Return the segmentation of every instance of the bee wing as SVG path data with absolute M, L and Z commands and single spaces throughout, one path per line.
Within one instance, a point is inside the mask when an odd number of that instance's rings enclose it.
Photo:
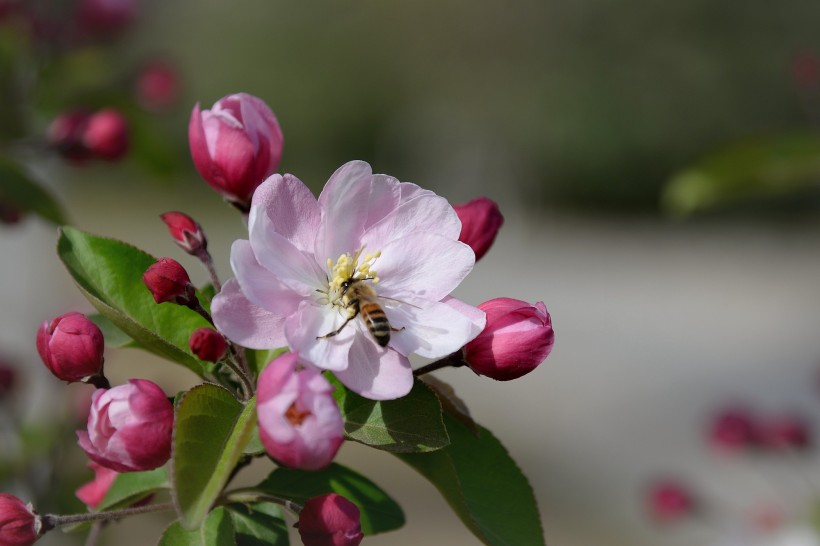
M 412 307 L 417 309 L 421 309 L 421 308 L 417 306 L 401 300 L 380 295 L 380 296 L 377 297 L 381 300 L 386 300 L 398 303 Z

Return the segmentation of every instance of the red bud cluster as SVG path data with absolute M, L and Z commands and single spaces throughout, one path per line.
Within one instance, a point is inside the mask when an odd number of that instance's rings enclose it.
M 81 110 L 68 111 L 53 120 L 47 131 L 47 139 L 50 145 L 65 158 L 78 163 L 91 159 L 118 160 L 127 153 L 129 146 L 129 129 L 127 121 L 120 112 L 112 108 L 106 108 L 91 114 Z

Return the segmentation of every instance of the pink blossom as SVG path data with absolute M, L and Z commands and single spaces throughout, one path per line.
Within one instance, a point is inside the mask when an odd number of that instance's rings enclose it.
M 343 422 L 340 411 L 332 395 L 333 388 L 319 372 L 310 368 L 297 368 L 297 354 L 287 352 L 270 363 L 260 375 L 257 396 L 258 404 L 257 408 L 260 436 L 268 454 L 288 467 L 310 470 L 320 469 L 331 463 L 343 440 Z
M 335 493 L 331 493 L 308 499 L 299 515 L 299 521 L 297 525 L 301 540 L 305 546 L 356 546 L 360 544 L 363 538 L 360 522 L 360 512 L 357 506 L 344 497 Z
M 504 219 L 496 203 L 484 196 L 459 205 L 453 205 L 462 223 L 459 240 L 467 244 L 474 250 L 477 260 L 481 259 L 492 245 L 500 228 L 503 224 Z
M 550 316 L 543 302 L 539 302 L 533 305 L 521 300 L 510 298 L 497 298 L 481 304 L 477 307 L 486 313 L 487 321 L 486 327 L 480 335 L 466 345 L 464 352 L 465 360 L 475 372 L 499 380 L 512 380 L 527 374 L 538 366 L 550 353 L 554 344 L 554 334 Z
M 198 103 L 193 110 L 189 125 L 189 142 L 193 161 L 202 178 L 218 192 L 241 209 L 247 211 L 254 191 L 264 180 L 278 169 L 283 147 L 283 136 L 275 115 L 261 99 L 244 93 L 224 97 L 215 103 L 211 110 L 200 111 Z
M 76 382 L 101 373 L 103 365 L 104 338 L 100 328 L 84 315 L 77 312 L 70 312 L 43 323 L 38 330 L 36 340 L 37 351 L 46 366 L 59 379 L 70 382 Z
M 120 472 L 150 470 L 163 465 L 170 457 L 173 408 L 163 391 L 151 381 L 140 379 L 130 379 L 128 384 L 106 389 L 98 389 L 92 395 L 92 405 L 88 420 L 87 431 L 77 431 L 79 445 L 92 460 L 106 467 Z
M 40 525 L 39 517 L 34 513 L 31 507 L 15 496 L 5 493 L 0 493 L 0 545 L 7 546 L 31 546 L 38 538 L 38 532 Z
M 485 323 L 483 312 L 465 304 L 456 306 L 444 301 L 474 267 L 474 252 L 458 239 L 461 225 L 450 203 L 434 193 L 385 175 L 373 175 L 368 163 L 356 161 L 343 165 L 331 177 L 317 201 L 305 185 L 292 175 L 272 176 L 255 192 L 249 218 L 249 239 L 234 242 L 230 259 L 235 275 L 212 302 L 215 325 L 232 340 L 251 348 L 271 348 L 285 345 L 298 354 L 301 363 L 332 371 L 348 388 L 370 399 L 395 399 L 408 393 L 414 380 L 407 356 L 412 353 L 435 360 L 458 350 L 480 332 Z M 372 334 L 354 303 L 357 290 L 359 307 L 371 300 L 383 310 L 389 326 L 381 319 L 371 327 L 379 336 Z
M 94 479 L 78 488 L 75 493 L 76 497 L 90 508 L 95 508 L 99 506 L 116 478 L 119 474 L 117 471 L 107 468 L 91 460 L 87 465 L 95 474 Z

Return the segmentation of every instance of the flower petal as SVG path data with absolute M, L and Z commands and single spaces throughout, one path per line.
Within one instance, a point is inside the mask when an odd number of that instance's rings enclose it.
M 474 254 L 468 245 L 432 233 L 415 233 L 392 241 L 381 248 L 382 254 L 374 266 L 380 280 L 376 290 L 382 295 L 392 297 L 392 294 L 409 293 L 430 301 L 439 301 L 452 292 L 472 269 L 474 264 Z
M 280 282 L 276 276 L 258 263 L 249 241 L 243 240 L 236 240 L 231 247 L 231 265 L 244 296 L 253 304 L 277 315 L 284 316 L 290 315 L 297 309 L 302 297 Z
M 211 308 L 214 321 L 217 329 L 229 338 L 243 346 L 255 349 L 267 349 L 281 347 L 287 344 L 284 333 L 284 327 L 285 317 L 279 316 L 257 306 L 249 301 L 242 292 L 239 283 L 236 279 L 230 279 L 212 301 Z
M 347 387 L 358 394 L 372 400 L 389 400 L 399 398 L 410 392 L 413 384 L 413 375 L 408 358 L 395 351 L 379 347 L 375 341 L 359 334 L 354 339 L 350 349 L 349 360 L 349 366 L 344 371 L 335 371 L 334 375 Z
M 254 194 L 249 220 L 249 231 L 253 231 L 262 214 L 267 217 L 268 227 L 285 238 L 299 250 L 309 253 L 313 252 L 316 235 L 319 230 L 321 213 L 316 199 L 310 190 L 295 176 L 288 174 L 282 176 L 277 174 L 270 177 L 258 187 Z
M 398 305 L 390 310 L 392 325 L 403 330 L 391 334 L 390 346 L 403 354 L 414 353 L 427 358 L 441 358 L 461 349 L 468 342 L 475 338 L 483 330 L 486 321 L 482 311 L 456 299 L 446 302 L 421 302 L 414 300 L 408 301 L 406 305 Z M 423 305 L 414 306 L 415 302 Z
M 356 319 L 352 321 L 333 337 L 319 339 L 320 337 L 337 330 L 344 322 L 344 317 L 337 311 L 326 306 L 320 306 L 312 302 L 304 301 L 295 313 L 287 319 L 285 331 L 288 343 L 292 350 L 299 353 L 300 361 L 308 363 L 318 368 L 335 371 L 347 368 L 350 345 L 354 337 L 361 334 L 354 323 Z

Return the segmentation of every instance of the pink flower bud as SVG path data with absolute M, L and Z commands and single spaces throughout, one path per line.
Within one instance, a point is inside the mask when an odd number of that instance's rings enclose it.
M 647 496 L 647 509 L 651 518 L 661 523 L 671 523 L 680 520 L 693 514 L 695 510 L 695 502 L 688 489 L 678 481 L 672 480 L 664 480 L 652 485 Z
M 360 523 L 360 512 L 357 506 L 344 497 L 335 493 L 331 493 L 308 499 L 299 515 L 298 530 L 302 541 L 305 546 L 356 546 L 361 543 L 363 536 Z
M 811 431 L 807 422 L 803 419 L 797 416 L 791 415 L 785 415 L 764 421 L 760 426 L 759 436 L 761 441 L 764 446 L 774 450 L 805 450 L 811 447 L 812 443 Z
M 755 418 L 749 410 L 741 406 L 733 406 L 723 410 L 715 416 L 709 426 L 708 435 L 710 444 L 719 451 L 730 453 L 744 452 L 759 446 L 760 440 L 760 430 Z
M 81 162 L 89 158 L 91 154 L 83 143 L 83 137 L 90 117 L 87 112 L 79 110 L 72 110 L 59 115 L 48 126 L 46 138 L 50 146 L 67 159 L 77 162 Z
M 476 261 L 480 259 L 491 247 L 502 224 L 504 219 L 496 203 L 486 197 L 482 197 L 471 200 L 467 203 L 453 206 L 462 224 L 459 240 L 472 248 L 475 254 Z
M 99 506 L 116 478 L 119 474 L 117 471 L 107 468 L 95 462 L 90 461 L 87 466 L 94 471 L 95 475 L 94 479 L 78 488 L 75 493 L 76 497 L 82 502 L 92 509 Z
M 138 76 L 135 86 L 135 93 L 138 101 L 143 108 L 150 111 L 159 111 L 173 104 L 179 95 L 179 81 L 177 70 L 170 64 L 162 60 L 154 60 L 143 67 Z
M 524 301 L 510 298 L 497 298 L 481 304 L 477 307 L 486 313 L 486 327 L 476 338 L 467 344 L 464 350 L 464 359 L 475 372 L 499 380 L 510 380 L 523 376 L 537 367 L 550 353 L 554 344 L 554 335 L 550 316 L 543 302 L 532 305 Z
M 37 350 L 44 363 L 57 378 L 70 382 L 80 381 L 85 378 L 101 374 L 103 365 L 104 341 L 103 335 L 99 328 L 83 314 L 76 312 L 70 312 L 43 323 L 37 332 L 36 341 Z
M 129 131 L 127 122 L 120 112 L 113 109 L 103 109 L 90 116 L 82 136 L 82 143 L 91 155 L 108 160 L 117 160 L 127 153 L 129 145 Z
M 107 34 L 111 34 L 120 31 L 131 23 L 136 15 L 135 0 L 82 0 L 79 8 L 80 24 L 90 31 Z
M 218 362 L 224 357 L 228 347 L 225 338 L 218 332 L 210 328 L 197 328 L 191 335 L 189 342 L 190 349 L 199 359 L 209 362 Z
M 207 240 L 201 226 L 189 216 L 181 212 L 173 211 L 160 214 L 160 217 L 167 226 L 171 236 L 177 245 L 189 254 L 197 256 L 207 249 Z
M 211 110 L 200 111 L 198 103 L 193 110 L 189 125 L 189 143 L 194 164 L 203 179 L 225 198 L 244 211 L 248 211 L 253 192 L 264 180 L 278 169 L 283 147 L 283 136 L 276 117 L 267 105 L 259 98 L 243 93 L 224 97 L 216 102 Z
M 343 440 L 343 421 L 338 407 L 332 395 L 333 388 L 321 374 L 312 368 L 297 369 L 297 354 L 288 353 L 278 357 L 267 366 L 260 375 L 257 394 L 258 404 L 257 408 L 260 436 L 267 453 L 285 466 L 308 470 L 316 470 L 327 466 L 333 459 Z
M 87 431 L 77 431 L 79 445 L 93 461 L 118 472 L 151 470 L 162 466 L 170 458 L 173 421 L 173 407 L 159 386 L 148 380 L 132 379 L 127 384 L 107 389 L 98 389 L 92 395 L 92 404 L 88 419 Z
M 30 546 L 37 541 L 40 524 L 39 518 L 32 509 L 15 496 L 5 493 L 0 493 L 0 544 L 4 546 Z
M 182 305 L 188 305 L 196 300 L 195 290 L 184 267 L 172 258 L 161 258 L 146 270 L 142 278 L 143 282 L 150 291 L 157 303 L 172 302 Z

